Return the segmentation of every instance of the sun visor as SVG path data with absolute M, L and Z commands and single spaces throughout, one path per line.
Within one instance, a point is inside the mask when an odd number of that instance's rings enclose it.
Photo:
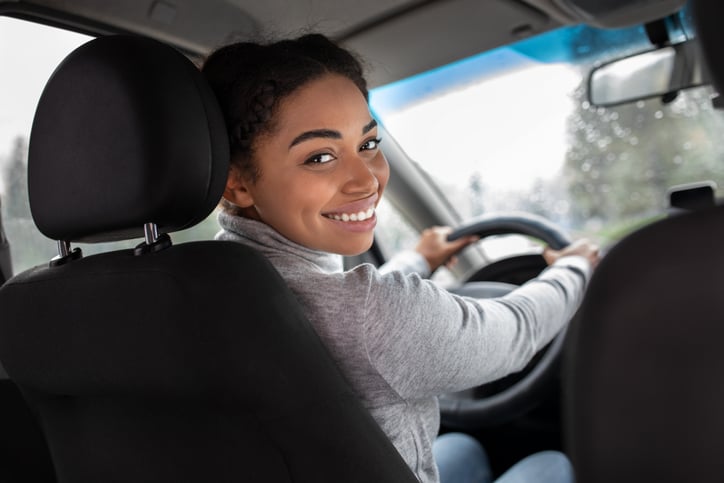
M 677 11 L 685 4 L 685 0 L 553 0 L 553 2 L 582 22 L 600 28 L 621 28 L 644 23 L 663 18 Z

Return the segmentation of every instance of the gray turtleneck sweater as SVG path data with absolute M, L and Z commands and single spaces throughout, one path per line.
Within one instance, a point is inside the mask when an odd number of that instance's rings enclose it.
M 480 385 L 521 369 L 571 318 L 579 303 L 590 272 L 589 263 L 581 257 L 564 257 L 533 280 L 500 299 L 477 299 L 453 295 L 425 277 L 430 269 L 420 254 L 408 252 L 392 261 L 380 270 L 367 263 L 343 272 L 341 256 L 313 250 L 296 244 L 261 222 L 221 213 L 218 219 L 222 228 L 216 239 L 236 241 L 260 250 L 280 273 L 299 300 L 308 318 L 357 394 L 422 483 L 436 483 L 439 479 L 432 452 L 432 443 L 439 431 L 439 410 L 436 396 Z

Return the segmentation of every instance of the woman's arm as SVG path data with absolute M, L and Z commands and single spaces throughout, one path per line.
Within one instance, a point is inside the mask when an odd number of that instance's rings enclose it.
M 522 369 L 538 350 L 550 341 L 572 317 L 579 304 L 592 269 L 590 261 L 582 256 L 562 256 L 539 276 L 504 297 L 496 299 L 475 299 L 453 295 L 431 282 L 414 275 L 407 276 L 399 272 L 383 274 L 372 271 L 368 296 L 366 301 L 365 338 L 369 360 L 390 385 L 404 398 L 427 397 L 472 387 L 485 383 Z

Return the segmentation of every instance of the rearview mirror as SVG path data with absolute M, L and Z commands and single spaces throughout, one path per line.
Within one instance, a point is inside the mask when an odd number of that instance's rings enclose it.
M 653 97 L 659 97 L 708 83 L 708 77 L 694 41 L 689 40 L 678 44 L 662 47 L 607 63 L 593 69 L 589 78 L 588 91 L 590 103 L 597 106 L 610 106 Z

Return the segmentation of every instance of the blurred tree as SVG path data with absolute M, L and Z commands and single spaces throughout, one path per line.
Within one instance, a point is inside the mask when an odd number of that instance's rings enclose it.
M 480 173 L 476 171 L 471 174 L 469 181 L 470 201 L 470 208 L 471 216 L 477 216 L 482 214 L 485 212 L 484 197 L 485 188 Z
M 4 205 L 4 212 L 8 218 L 19 218 L 30 219 L 31 215 L 29 207 L 28 196 L 27 173 L 27 162 L 28 140 L 23 136 L 18 136 L 14 140 L 9 157 L 3 179 L 5 188 Z
M 705 180 L 712 180 L 724 187 L 724 165 L 721 161 L 724 149 L 713 141 L 717 139 L 724 128 L 724 116 L 712 108 L 710 91 L 707 87 L 680 93 L 674 101 L 666 104 L 657 98 L 611 108 L 591 106 L 585 98 L 585 85 L 581 84 L 574 94 L 576 109 L 568 121 L 569 142 L 564 173 L 571 199 L 571 215 L 580 222 L 593 219 L 605 223 L 640 219 L 662 211 L 666 207 L 668 189 L 674 185 Z

